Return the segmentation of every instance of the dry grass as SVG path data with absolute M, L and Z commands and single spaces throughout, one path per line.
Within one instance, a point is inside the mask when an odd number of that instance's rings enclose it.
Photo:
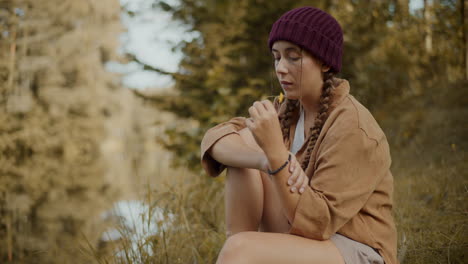
M 400 247 L 400 259 L 404 263 L 466 263 L 468 243 L 467 215 L 468 211 L 467 202 L 468 187 L 466 153 L 449 149 L 445 152 L 446 156 L 450 161 L 434 162 L 407 168 L 403 167 L 395 168 L 395 213 L 399 235 Z
M 120 224 L 119 229 L 123 240 L 114 252 L 119 254 L 98 258 L 99 263 L 209 263 L 214 262 L 225 239 L 224 225 L 223 178 L 219 180 L 214 180 L 203 177 L 196 176 L 187 171 L 181 171 L 162 181 L 155 190 L 149 191 L 144 199 L 150 210 L 139 216 L 144 225 L 149 225 L 151 221 L 156 222 L 157 230 L 153 233 L 149 232 L 141 237 L 134 243 L 129 243 L 131 237 L 135 234 L 130 227 Z
M 392 171 L 395 177 L 395 214 L 399 235 L 399 257 L 402 263 L 466 263 L 468 244 L 467 222 L 468 166 L 466 153 L 463 144 L 446 144 L 446 140 L 450 141 L 450 137 L 428 144 L 428 136 L 421 132 L 410 140 L 410 144 L 405 143 L 392 149 L 393 163 Z M 166 217 L 172 215 L 172 223 L 147 237 L 142 238 L 136 249 L 128 244 L 123 244 L 123 250 L 128 253 L 122 258 L 114 257 L 107 258 L 108 263 L 214 263 L 225 239 L 224 230 L 223 177 L 211 179 L 206 176 L 195 175 L 187 171 L 183 173 L 172 174 L 145 199 L 151 206 L 150 213 L 162 208 Z M 436 129 L 436 133 L 447 133 Z M 158 226 L 162 226 L 162 222 L 157 222 Z M 445 126 L 439 128 L 445 130 Z
M 467 263 L 468 241 L 468 161 L 467 157 L 468 139 L 468 127 L 465 120 L 468 115 L 467 105 L 457 98 L 465 98 L 461 87 L 448 87 L 445 93 L 453 97 L 441 96 L 448 99 L 430 107 L 418 106 L 408 109 L 407 104 L 401 103 L 399 109 L 394 105 L 373 112 L 390 141 L 393 162 L 391 167 L 394 177 L 394 214 L 398 231 L 398 254 L 401 263 L 417 264 L 422 263 Z M 142 237 L 136 247 L 124 242 L 119 249 L 127 253 L 123 257 L 111 256 L 104 260 L 110 263 L 214 263 L 225 240 L 223 191 L 224 176 L 213 179 L 201 174 L 197 175 L 190 173 L 188 169 L 174 173 L 169 170 L 162 171 L 160 176 L 162 180 L 144 199 L 150 206 L 147 214 L 153 214 L 162 209 L 164 215 L 162 219 L 171 217 L 171 224 L 161 228 L 156 232 Z M 163 221 L 157 221 L 158 226 L 162 227 Z M 129 233 L 125 230 L 124 237 L 129 237 Z M 151 219 L 147 216 L 141 219 Z

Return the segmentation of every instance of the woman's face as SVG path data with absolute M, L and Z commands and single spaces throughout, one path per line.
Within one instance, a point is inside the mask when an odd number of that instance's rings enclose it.
M 323 84 L 323 72 L 329 71 L 330 67 L 325 66 L 318 60 L 317 60 L 304 50 L 301 51 L 300 47 L 288 41 L 276 41 L 272 47 L 272 51 L 275 61 L 275 71 L 278 79 L 285 94 L 288 99 L 300 99 L 314 102 L 318 102 Z

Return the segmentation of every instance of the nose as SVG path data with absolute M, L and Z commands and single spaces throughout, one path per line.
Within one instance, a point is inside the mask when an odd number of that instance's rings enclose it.
M 284 58 L 279 58 L 281 59 L 276 63 L 275 68 L 277 74 L 284 74 L 288 73 L 288 70 L 286 64 L 286 60 L 282 59 Z

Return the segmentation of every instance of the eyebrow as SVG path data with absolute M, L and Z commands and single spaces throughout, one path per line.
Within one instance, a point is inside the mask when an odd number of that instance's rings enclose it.
M 289 47 L 284 50 L 286 51 L 295 51 L 299 52 L 301 50 L 297 50 L 299 49 L 295 47 Z M 279 51 L 273 48 L 272 47 L 272 51 L 275 52 L 279 52 Z

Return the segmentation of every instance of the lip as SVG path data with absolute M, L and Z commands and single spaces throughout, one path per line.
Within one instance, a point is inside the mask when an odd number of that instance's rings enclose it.
M 286 90 L 290 90 L 292 87 L 292 85 L 293 83 L 285 81 L 281 81 L 280 83 L 281 83 L 282 88 Z

